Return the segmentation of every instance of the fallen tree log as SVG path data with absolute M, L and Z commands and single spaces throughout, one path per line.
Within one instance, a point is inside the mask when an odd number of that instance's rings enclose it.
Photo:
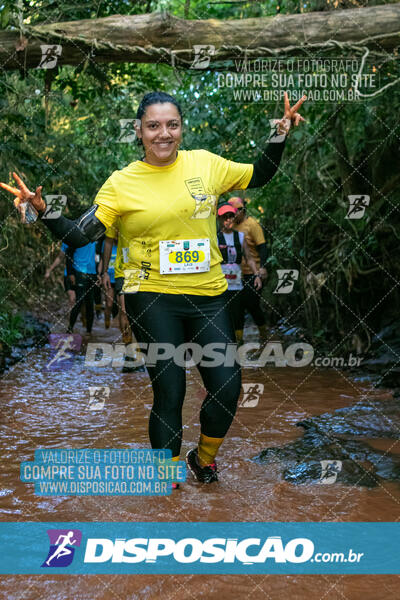
M 184 20 L 165 13 L 158 12 L 142 15 L 114 15 L 110 17 L 24 27 L 22 31 L 0 31 L 0 63 L 2 70 L 37 68 L 43 59 L 41 45 L 62 45 L 56 64 L 80 65 L 88 59 L 97 63 L 121 62 L 162 63 L 174 64 L 191 68 L 196 54 L 196 46 L 212 46 L 216 49 L 211 57 L 211 62 L 248 57 L 288 56 L 303 54 L 309 58 L 315 57 L 321 50 L 332 49 L 342 50 L 348 48 L 367 49 L 382 54 L 395 52 L 400 43 L 400 4 L 389 4 L 379 6 L 328 12 L 319 12 L 237 20 Z

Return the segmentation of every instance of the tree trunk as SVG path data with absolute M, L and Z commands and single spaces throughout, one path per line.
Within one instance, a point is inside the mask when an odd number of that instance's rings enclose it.
M 281 57 L 305 53 L 306 58 L 314 57 L 321 49 L 338 49 L 355 46 L 366 47 L 384 54 L 400 44 L 400 4 L 389 4 L 381 6 L 326 12 L 319 12 L 237 20 L 185 20 L 160 12 L 142 15 L 118 16 L 33 26 L 27 26 L 21 38 L 20 32 L 0 31 L 0 63 L 3 69 L 35 68 L 40 64 L 42 55 L 40 44 L 60 44 L 62 48 L 57 64 L 80 65 L 87 59 L 100 63 L 116 62 L 171 63 L 187 67 L 193 66 L 196 45 L 215 47 L 215 53 L 211 58 L 211 62 L 245 57 Z

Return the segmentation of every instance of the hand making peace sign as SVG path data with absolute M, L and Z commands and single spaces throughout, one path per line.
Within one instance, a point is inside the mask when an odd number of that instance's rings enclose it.
M 298 126 L 300 122 L 305 120 L 297 111 L 301 106 L 307 98 L 305 95 L 300 98 L 296 104 L 292 108 L 290 105 L 288 95 L 286 91 L 284 94 L 284 115 L 282 119 L 276 123 L 278 133 L 282 135 L 287 135 L 289 131 L 291 124 Z
M 37 187 L 36 192 L 31 192 L 17 174 L 13 171 L 13 176 L 18 185 L 19 189 L 16 188 L 2 182 L 0 182 L 0 186 L 7 191 L 11 192 L 15 196 L 14 201 L 15 206 L 22 216 L 22 221 L 25 222 L 25 213 L 28 201 L 38 212 L 42 212 L 46 210 L 46 205 L 41 195 L 42 186 Z

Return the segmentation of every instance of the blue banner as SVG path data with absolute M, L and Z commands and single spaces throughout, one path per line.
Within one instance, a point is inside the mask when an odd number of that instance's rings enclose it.
M 129 449 L 37 449 L 35 453 L 35 460 L 22 462 L 20 466 L 20 477 L 22 482 L 35 484 L 35 494 L 45 496 L 91 495 L 96 496 L 125 495 L 150 495 L 157 496 L 171 494 L 173 483 L 184 482 L 186 478 L 186 465 L 184 461 L 173 461 L 171 450 Z
M 98 523 L 19 522 L 15 523 L 0 523 L 0 538 L 2 551 L 0 561 L 0 574 L 114 574 L 195 574 L 199 573 L 218 574 L 400 574 L 400 523 L 212 523 L 206 522 Z

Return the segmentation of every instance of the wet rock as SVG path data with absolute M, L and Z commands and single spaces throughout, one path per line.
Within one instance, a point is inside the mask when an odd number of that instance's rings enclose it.
M 32 313 L 24 312 L 19 315 L 23 318 L 19 329 L 20 333 L 20 339 L 11 346 L 4 344 L 0 344 L 0 373 L 5 371 L 17 362 L 22 361 L 31 348 L 40 347 L 46 344 L 48 339 L 48 335 L 50 330 L 50 324 L 37 318 Z
M 296 425 L 302 427 L 308 431 L 314 431 L 343 435 L 360 436 L 374 438 L 383 438 L 400 439 L 400 398 L 395 397 L 387 401 L 367 400 L 359 402 L 355 405 L 339 409 L 331 413 L 326 413 L 298 423 Z
M 22 348 L 13 346 L 11 349 L 10 356 L 9 354 L 9 359 L 14 360 L 15 363 L 23 358 L 25 353 L 23 352 Z
M 278 336 L 288 341 L 298 342 L 299 340 L 307 339 L 307 334 L 306 330 L 300 327 L 294 326 L 288 322 L 283 318 L 278 321 L 277 327 L 272 329 Z
M 347 485 L 369 487 L 376 487 L 381 479 L 400 482 L 400 456 L 395 454 L 374 449 L 368 444 L 353 437 L 385 438 L 400 439 L 400 400 L 394 399 L 386 401 L 371 401 L 344 408 L 296 423 L 306 431 L 302 438 L 281 447 L 267 448 L 252 460 L 264 464 L 280 464 L 284 479 L 294 484 L 313 483 L 326 484 L 335 482 Z
M 377 478 L 369 471 L 364 467 L 350 460 L 344 460 L 340 462 L 340 467 L 335 465 L 335 469 L 331 475 L 328 471 L 328 476 L 325 475 L 321 462 L 307 462 L 297 464 L 284 470 L 283 475 L 285 480 L 296 484 L 311 483 L 329 484 L 328 477 L 331 477 L 334 484 L 336 482 L 348 485 L 354 485 L 371 488 L 378 485 Z
M 31 347 L 35 345 L 35 341 L 33 337 L 29 337 L 21 341 L 21 346 L 24 347 Z
M 377 385 L 381 387 L 400 388 L 400 367 L 399 363 L 400 355 L 400 320 L 391 320 L 372 338 L 370 347 L 368 351 L 368 355 L 361 363 L 362 372 L 368 372 L 375 375 Z

